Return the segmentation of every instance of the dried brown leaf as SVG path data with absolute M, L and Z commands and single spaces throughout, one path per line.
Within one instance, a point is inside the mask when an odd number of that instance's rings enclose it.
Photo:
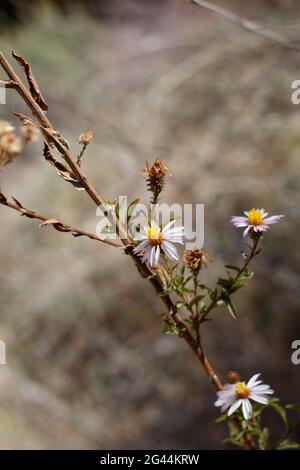
M 67 226 L 55 219 L 50 219 L 40 224 L 40 228 L 44 226 L 50 225 L 54 227 L 57 230 L 63 232 L 71 232 L 72 230 L 72 228 L 68 226 Z
M 4 194 L 0 192 L 0 203 L 5 204 L 7 203 L 7 199 L 5 195 Z
M 51 165 L 55 167 L 58 174 L 61 177 L 66 181 L 70 183 L 75 187 L 80 190 L 84 190 L 84 189 L 81 183 L 76 177 L 72 171 L 68 169 L 68 167 L 53 157 L 50 151 L 49 145 L 45 142 L 44 145 L 43 154 L 45 158 Z
M 47 111 L 48 110 L 48 106 L 43 97 L 41 93 L 36 80 L 33 75 L 31 68 L 31 67 L 27 61 L 22 57 L 17 55 L 14 51 L 12 51 L 12 55 L 21 66 L 23 69 L 25 73 L 29 86 L 30 92 L 33 98 L 43 111 Z

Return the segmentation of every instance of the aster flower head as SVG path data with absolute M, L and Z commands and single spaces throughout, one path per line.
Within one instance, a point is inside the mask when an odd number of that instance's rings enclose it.
M 243 236 L 246 237 L 247 235 L 252 236 L 260 236 L 270 228 L 269 225 L 277 223 L 285 215 L 279 215 L 269 216 L 268 212 L 263 209 L 252 209 L 249 211 L 244 211 L 245 216 L 236 216 L 232 217 L 231 221 L 234 226 L 240 228 L 245 228 Z
M 142 257 L 142 262 L 146 262 L 151 267 L 157 265 L 162 252 L 163 252 L 170 261 L 178 261 L 179 257 L 174 243 L 183 244 L 184 230 L 183 226 L 174 227 L 175 220 L 170 222 L 161 229 L 157 223 L 153 220 L 143 228 L 143 232 L 134 239 L 140 243 L 133 250 L 134 254 Z
M 224 412 L 228 410 L 228 416 L 230 416 L 241 407 L 243 415 L 246 420 L 250 419 L 253 413 L 251 401 L 255 401 L 264 405 L 268 405 L 268 395 L 275 393 L 268 384 L 263 384 L 261 380 L 257 380 L 261 373 L 257 373 L 247 383 L 240 381 L 233 383 L 226 383 L 221 391 L 217 392 L 218 398 L 214 405 L 221 408 L 221 412 Z

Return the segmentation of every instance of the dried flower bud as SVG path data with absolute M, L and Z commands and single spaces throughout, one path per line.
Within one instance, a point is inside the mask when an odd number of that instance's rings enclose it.
M 22 136 L 25 142 L 28 143 L 32 143 L 38 141 L 39 138 L 41 134 L 38 128 L 29 124 L 27 124 L 21 126 L 21 130 Z
M 239 374 L 237 373 L 239 372 L 233 371 L 229 371 L 227 374 L 227 378 L 228 382 L 233 384 L 234 383 L 239 382 L 241 379 Z
M 143 176 L 146 177 L 148 190 L 153 193 L 152 203 L 156 203 L 159 195 L 162 191 L 164 187 L 165 183 L 165 178 L 168 174 L 168 169 L 160 159 L 156 159 L 153 165 L 149 168 L 148 162 L 146 167 L 143 171 Z
M 197 274 L 203 266 L 207 267 L 208 259 L 209 259 L 207 253 L 199 249 L 194 249 L 196 250 L 186 250 L 183 255 L 183 258 L 184 264 L 188 266 L 191 271 L 195 274 Z
M 81 133 L 78 140 L 79 143 L 86 146 L 86 145 L 90 144 L 93 138 L 93 133 L 90 131 L 82 133 Z
M 12 133 L 15 129 L 8 121 L 0 120 L 0 137 L 4 135 Z

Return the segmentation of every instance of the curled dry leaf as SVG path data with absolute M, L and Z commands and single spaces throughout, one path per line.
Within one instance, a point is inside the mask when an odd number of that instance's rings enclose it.
M 63 224 L 56 219 L 50 219 L 40 224 L 40 228 L 47 225 L 51 225 L 57 230 L 63 232 L 68 232 L 72 231 L 72 228 Z
M 38 86 L 37 82 L 34 77 L 32 72 L 31 67 L 27 61 L 22 57 L 17 55 L 13 50 L 12 54 L 16 61 L 20 64 L 24 71 L 29 85 L 30 92 L 35 101 L 40 107 L 43 111 L 47 111 L 48 110 L 48 106 L 43 97 Z
M 158 277 L 164 290 L 167 290 L 169 287 L 171 283 L 171 280 L 166 270 L 162 265 L 158 264 L 157 265 L 151 268 L 151 271 L 154 275 Z
M 71 232 L 74 237 L 79 237 L 84 235 L 84 234 L 77 231 L 72 227 L 64 224 L 56 219 L 50 219 L 40 224 L 40 228 L 42 228 L 44 226 L 50 225 L 55 229 L 58 231 L 63 232 Z M 90 235 L 85 235 L 88 236 Z
M 46 160 L 47 161 L 53 166 L 54 166 L 59 176 L 63 178 L 66 181 L 70 183 L 79 190 L 83 190 L 85 189 L 82 185 L 80 181 L 78 181 L 78 180 L 72 171 L 67 168 L 68 167 L 53 157 L 50 151 L 50 149 L 47 143 L 44 143 L 44 145 L 43 154 Z

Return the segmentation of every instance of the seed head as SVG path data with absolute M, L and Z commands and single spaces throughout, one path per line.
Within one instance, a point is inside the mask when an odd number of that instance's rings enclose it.
M 79 144 L 86 145 L 90 144 L 93 138 L 93 133 L 90 131 L 86 132 L 81 133 L 78 139 Z
M 156 159 L 150 168 L 147 162 L 146 168 L 143 171 L 142 175 L 146 178 L 148 190 L 152 193 L 153 197 L 151 202 L 154 204 L 158 202 L 158 198 L 164 187 L 165 183 L 165 179 L 168 174 L 168 169 L 160 159 Z
M 198 249 L 194 249 L 196 250 L 186 250 L 183 255 L 183 262 L 196 276 L 202 267 L 207 267 L 208 261 L 208 257 L 207 253 L 202 250 Z

